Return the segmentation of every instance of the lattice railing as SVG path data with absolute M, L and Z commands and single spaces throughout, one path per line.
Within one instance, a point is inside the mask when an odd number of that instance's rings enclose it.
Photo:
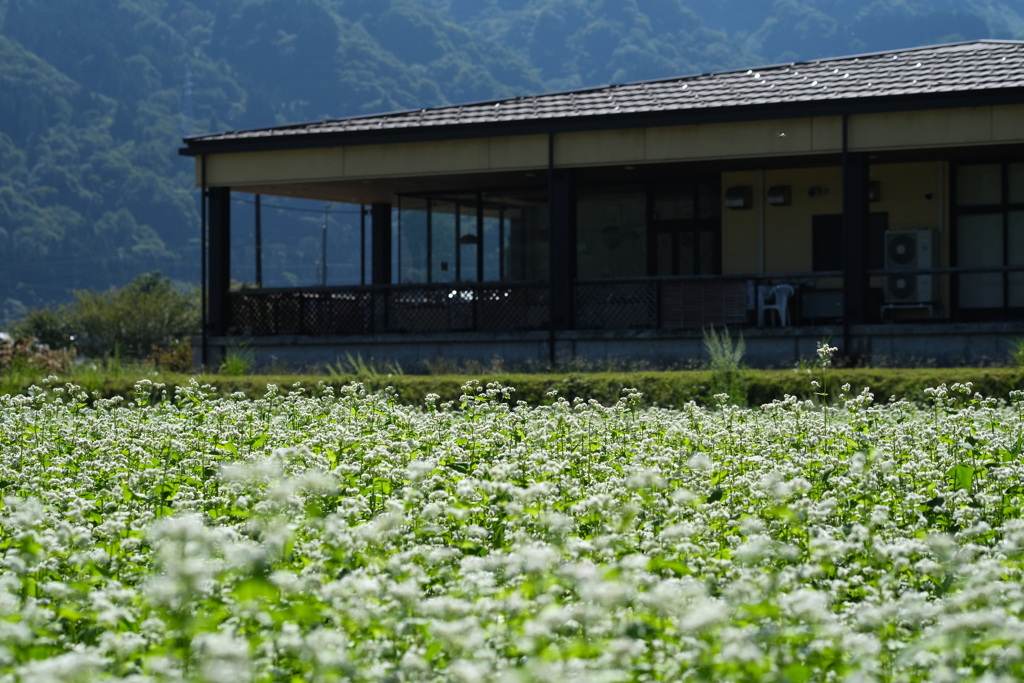
M 577 329 L 606 329 L 610 330 L 633 329 L 650 329 L 658 327 L 658 283 L 652 279 L 647 281 L 602 283 L 598 282 L 578 283 L 575 288 L 575 317 Z
M 702 328 L 706 326 L 737 326 L 746 323 L 748 318 L 748 284 L 743 280 L 685 280 L 676 282 L 670 281 L 662 282 L 659 293 L 661 314 L 659 327 L 666 329 Z
M 676 329 L 701 328 L 706 326 L 743 325 L 749 321 L 749 285 L 746 280 L 722 278 L 649 278 L 651 279 L 578 282 L 575 287 L 575 321 L 577 329 L 601 329 L 616 330 L 639 329 Z
M 473 283 L 436 285 L 399 285 L 388 287 L 361 287 L 314 290 L 247 290 L 230 293 L 229 333 L 259 336 L 299 335 L 321 336 L 332 335 L 361 335 L 381 333 L 507 332 L 547 329 L 550 318 L 549 293 L 546 284 Z

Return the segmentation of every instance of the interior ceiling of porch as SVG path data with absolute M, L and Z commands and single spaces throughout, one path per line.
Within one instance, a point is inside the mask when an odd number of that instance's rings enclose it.
M 546 190 L 548 179 L 546 170 L 510 171 L 351 180 L 244 185 L 231 188 L 236 192 L 355 204 L 396 203 L 399 196 L 478 192 L 495 193 L 539 189 Z M 763 168 L 816 167 L 840 164 L 840 156 L 833 154 L 751 160 L 724 160 L 596 166 L 577 169 L 578 186 L 626 186 L 664 184 L 675 178 L 699 178 L 713 176 L 727 171 Z
M 237 186 L 231 190 L 239 192 L 355 204 L 374 204 L 395 203 L 399 195 L 481 191 L 490 192 L 506 190 L 511 191 L 547 186 L 547 171 L 502 172 L 422 176 L 329 181 Z
M 345 180 L 247 185 L 231 188 L 236 192 L 354 204 L 376 204 L 397 203 L 399 196 L 480 192 L 490 193 L 513 192 L 531 189 L 547 190 L 547 170 L 518 170 L 493 172 Z M 793 168 L 841 166 L 842 156 L 834 153 L 764 158 L 692 161 L 686 162 L 624 164 L 584 167 L 576 170 L 578 186 L 625 186 L 669 184 L 676 178 L 704 178 L 731 171 L 770 170 Z M 920 161 L 968 161 L 989 159 L 1009 155 L 1024 156 L 1024 144 L 880 151 L 870 153 L 871 164 L 902 163 Z

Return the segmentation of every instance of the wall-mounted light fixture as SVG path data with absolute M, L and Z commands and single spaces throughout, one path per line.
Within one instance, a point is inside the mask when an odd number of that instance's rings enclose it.
M 772 206 L 790 206 L 792 203 L 792 188 L 788 185 L 782 186 L 774 186 L 769 189 L 767 193 L 767 203 Z
M 736 186 L 726 190 L 724 203 L 726 208 L 736 210 L 744 210 L 752 208 L 752 196 L 753 194 L 751 186 Z
M 812 198 L 816 198 L 820 197 L 825 196 L 829 193 L 829 188 L 822 186 L 811 186 L 808 191 L 808 196 Z

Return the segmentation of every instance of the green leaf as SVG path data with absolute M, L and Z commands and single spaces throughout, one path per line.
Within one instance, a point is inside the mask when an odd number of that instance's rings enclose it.
M 813 673 L 812 668 L 805 665 L 795 663 L 788 666 L 784 669 L 785 678 L 792 683 L 804 683 L 810 679 Z
M 79 621 L 84 618 L 84 614 L 81 613 L 68 607 L 61 607 L 58 613 L 58 618 L 66 619 L 70 621 Z
M 270 601 L 274 601 L 278 598 L 279 592 L 277 588 L 267 580 L 261 577 L 252 577 L 240 583 L 233 592 L 234 596 L 240 601 L 256 601 L 262 599 Z
M 145 500 L 130 490 L 126 483 L 122 483 L 121 487 L 123 494 L 123 499 L 127 502 L 139 500 Z
M 665 573 L 671 573 L 677 576 L 685 576 L 692 575 L 693 572 L 686 563 L 679 560 L 671 560 L 659 557 L 655 557 L 649 563 L 648 568 L 650 572 Z
M 949 470 L 946 474 L 952 479 L 954 490 L 966 490 L 970 491 L 973 485 L 975 470 L 974 468 L 963 464 L 958 464 Z

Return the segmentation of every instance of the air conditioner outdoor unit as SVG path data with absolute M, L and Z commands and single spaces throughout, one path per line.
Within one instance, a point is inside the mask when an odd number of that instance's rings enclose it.
M 914 274 L 915 270 L 932 268 L 934 264 L 934 233 L 930 230 L 890 230 L 885 233 L 885 270 L 900 270 L 906 273 L 893 273 L 886 276 L 885 297 L 886 302 L 892 304 L 908 304 L 931 303 L 935 298 L 935 277 L 927 274 Z

